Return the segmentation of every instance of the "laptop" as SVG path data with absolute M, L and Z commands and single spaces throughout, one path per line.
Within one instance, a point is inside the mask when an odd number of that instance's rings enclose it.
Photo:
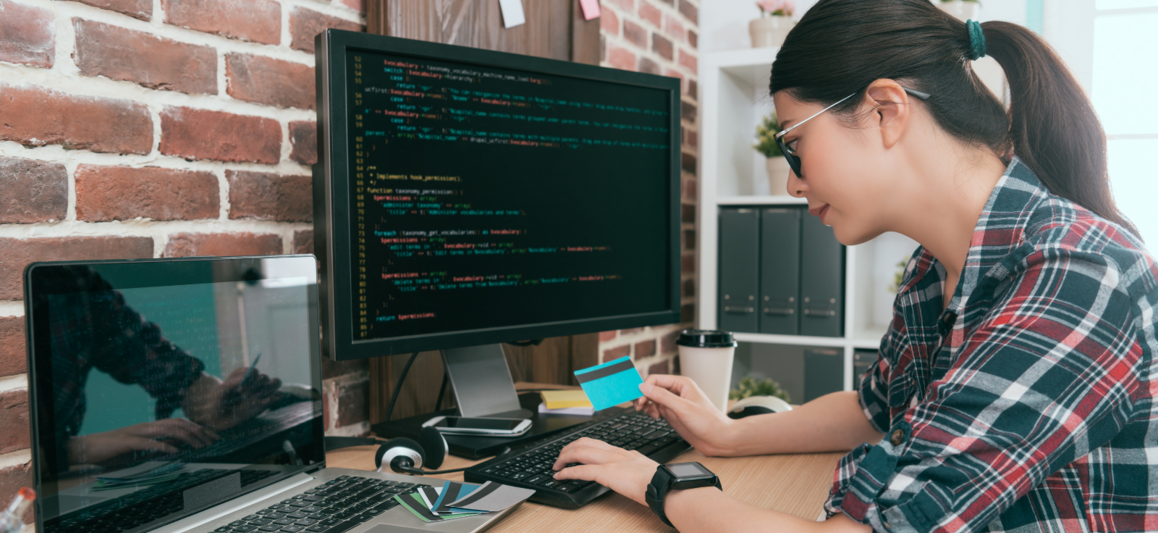
M 393 499 L 425 485 L 443 486 L 442 480 L 325 466 L 317 270 L 313 255 L 293 256 L 33 263 L 24 272 L 35 490 L 36 525 L 38 532 L 198 532 L 379 533 L 412 531 L 465 533 L 483 531 L 514 509 L 427 524 Z

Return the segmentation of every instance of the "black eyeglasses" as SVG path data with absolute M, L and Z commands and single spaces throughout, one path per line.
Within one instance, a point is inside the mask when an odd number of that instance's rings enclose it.
M 782 153 L 797 177 L 802 177 L 801 165 L 801 161 L 798 155 L 783 140 L 785 135 L 794 129 L 854 96 L 857 93 L 853 93 L 789 128 L 781 131 L 774 136 Z M 923 101 L 929 98 L 930 94 L 914 90 L 906 87 L 902 87 L 905 92 Z

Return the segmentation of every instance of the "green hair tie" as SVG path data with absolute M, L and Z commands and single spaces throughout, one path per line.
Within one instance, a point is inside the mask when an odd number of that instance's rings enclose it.
M 966 23 L 970 41 L 971 53 L 970 60 L 976 60 L 986 55 L 986 51 L 985 38 L 981 27 L 980 22 L 969 19 Z

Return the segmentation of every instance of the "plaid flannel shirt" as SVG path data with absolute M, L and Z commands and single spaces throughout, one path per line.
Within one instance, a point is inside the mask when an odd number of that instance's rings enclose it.
M 897 293 L 892 324 L 881 342 L 879 361 L 860 379 L 859 396 L 865 416 L 885 438 L 875 446 L 864 444 L 841 459 L 825 509 L 829 517 L 841 512 L 879 531 L 1158 531 L 1158 393 L 1154 305 L 1158 298 L 1158 269 L 1136 236 L 1068 200 L 1051 194 L 1022 162 L 1014 157 L 981 212 L 958 284 L 947 308 L 942 312 L 945 268 L 922 246 L 914 252 Z

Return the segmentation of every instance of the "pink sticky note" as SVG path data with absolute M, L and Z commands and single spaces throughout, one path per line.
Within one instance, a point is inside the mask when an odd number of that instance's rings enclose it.
M 590 20 L 601 16 L 600 8 L 598 0 L 580 0 L 580 5 L 581 5 L 585 20 Z

